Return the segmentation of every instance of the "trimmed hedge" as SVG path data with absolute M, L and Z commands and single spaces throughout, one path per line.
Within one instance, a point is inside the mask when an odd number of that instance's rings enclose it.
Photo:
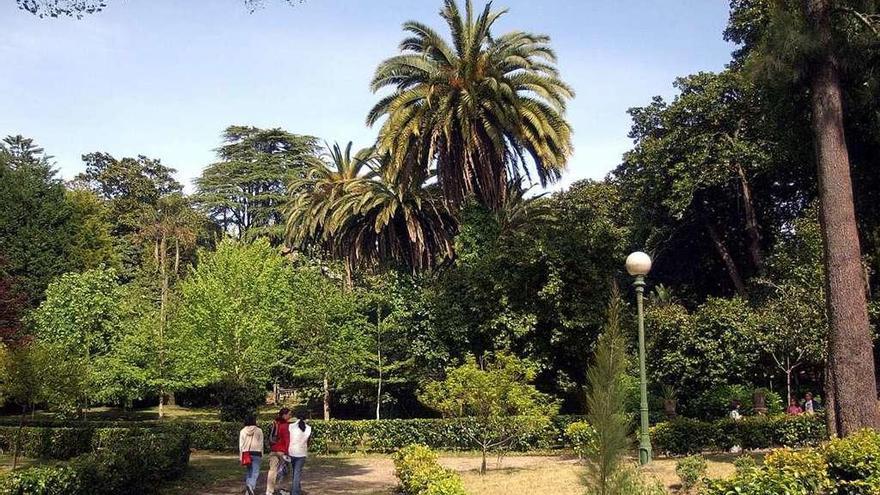
M 162 481 L 180 478 L 187 468 L 190 452 L 189 437 L 185 435 L 141 431 L 136 434 L 131 432 L 116 435 L 111 441 L 94 451 L 74 457 L 65 464 L 57 466 L 40 466 L 17 471 L 0 478 L 0 495 L 101 495 L 124 494 L 137 495 L 155 493 Z
M 424 445 L 410 445 L 399 450 L 394 454 L 393 459 L 395 467 L 395 474 L 400 481 L 400 494 L 405 495 L 466 495 L 459 475 L 453 471 L 440 466 L 437 454 Z
M 734 477 L 722 480 L 709 480 L 703 495 L 880 495 L 880 433 L 873 430 L 864 430 L 846 438 L 833 440 L 820 448 L 810 448 L 798 451 L 783 449 L 772 452 L 766 456 L 763 466 L 739 470 Z
M 827 438 L 824 415 L 781 416 L 751 416 L 738 421 L 727 419 L 715 421 L 702 421 L 685 418 L 680 418 L 654 426 L 651 430 L 652 443 L 656 451 L 677 455 L 684 455 L 710 451 L 726 451 L 736 445 L 746 449 L 758 449 L 783 446 L 794 447 L 814 446 Z
M 479 450 L 479 446 L 471 440 L 468 433 L 476 429 L 476 422 L 471 419 L 415 419 L 310 421 L 313 431 L 312 449 L 322 452 L 391 452 L 412 444 L 422 444 L 434 449 L 447 450 Z M 130 435 L 145 430 L 171 433 L 190 437 L 192 447 L 199 450 L 232 451 L 237 450 L 240 424 L 236 423 L 184 421 L 148 422 L 97 422 L 81 427 L 59 426 L 70 423 L 44 422 L 37 423 L 43 427 L 26 426 L 23 430 L 22 453 L 27 457 L 66 459 L 84 453 L 116 437 Z M 523 438 L 511 447 L 517 451 L 560 448 L 567 445 L 565 431 L 568 425 L 583 418 L 576 416 L 557 416 L 543 429 Z M 17 427 L 0 427 L 0 449 L 11 452 Z M 265 423 L 263 436 L 268 439 L 270 424 Z M 524 418 L 510 418 L 510 421 L 522 421 Z

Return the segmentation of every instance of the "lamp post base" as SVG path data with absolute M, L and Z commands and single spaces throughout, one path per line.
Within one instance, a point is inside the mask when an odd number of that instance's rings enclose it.
M 646 445 L 640 445 L 639 450 L 639 459 L 640 465 L 646 465 L 652 461 L 652 450 L 650 444 Z

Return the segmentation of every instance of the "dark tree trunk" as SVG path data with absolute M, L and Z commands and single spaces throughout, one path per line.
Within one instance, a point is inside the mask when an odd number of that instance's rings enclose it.
M 738 163 L 736 167 L 740 182 L 742 194 L 746 225 L 746 230 L 749 238 L 748 247 L 749 255 L 755 270 L 759 273 L 763 273 L 764 265 L 763 255 L 761 247 L 761 237 L 758 225 L 750 183 L 743 167 Z
M 325 421 L 330 421 L 330 403 L 331 399 L 329 379 L 329 375 L 325 372 L 323 382 L 323 417 Z
M 738 295 L 742 297 L 746 297 L 747 293 L 745 284 L 735 263 L 717 229 L 711 222 L 707 220 L 706 225 L 707 230 L 719 255 L 726 267 L 730 278 L 735 288 Z
M 818 170 L 820 201 L 820 214 L 825 256 L 827 310 L 829 321 L 829 355 L 835 419 L 834 430 L 840 436 L 846 436 L 862 428 L 880 426 L 877 408 L 877 397 L 872 339 L 869 324 L 859 241 L 855 216 L 848 153 L 844 136 L 842 100 L 836 61 L 832 50 L 831 4 L 830 0 L 807 0 L 808 11 L 824 52 L 815 62 L 811 76 L 812 121 Z

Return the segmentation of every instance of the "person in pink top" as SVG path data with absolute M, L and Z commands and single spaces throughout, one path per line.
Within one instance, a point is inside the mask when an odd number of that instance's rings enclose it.
M 791 415 L 800 415 L 803 413 L 803 409 L 799 406 L 796 398 L 792 397 L 790 399 L 788 408 L 786 410 L 786 414 Z

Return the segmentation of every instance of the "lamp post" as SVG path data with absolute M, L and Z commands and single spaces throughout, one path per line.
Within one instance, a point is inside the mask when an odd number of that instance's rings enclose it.
M 640 430 L 639 459 L 641 466 L 651 462 L 652 456 L 652 450 L 649 433 L 649 424 L 647 394 L 646 359 L 643 300 L 645 281 L 645 276 L 649 273 L 651 266 L 651 258 L 644 252 L 636 251 L 628 256 L 625 263 L 627 272 L 636 278 L 634 284 L 636 292 L 638 319 L 639 356 L 640 370 L 640 390 L 641 394 L 640 413 L 641 426 Z

